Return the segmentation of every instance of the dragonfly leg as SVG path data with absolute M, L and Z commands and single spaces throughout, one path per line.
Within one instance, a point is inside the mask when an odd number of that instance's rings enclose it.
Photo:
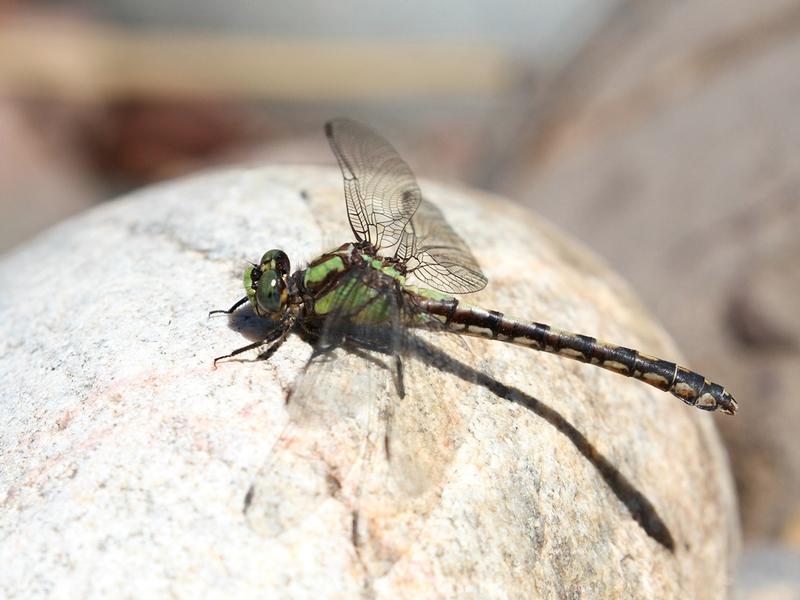
M 281 323 L 269 332 L 265 338 L 239 348 L 226 355 L 216 357 L 213 362 L 214 366 L 220 360 L 232 357 L 267 344 L 273 344 L 265 352 L 259 355 L 259 359 L 267 359 L 272 355 L 277 348 L 285 339 L 292 327 L 292 322 L 288 320 Z
M 209 312 L 209 317 L 214 314 L 232 314 L 235 310 L 248 301 L 248 299 L 246 296 L 239 300 L 227 310 L 221 309 L 213 310 Z
M 260 340 L 239 348 L 226 355 L 221 356 L 214 358 L 213 363 L 215 367 L 218 361 L 235 356 L 244 352 L 254 349 L 263 345 L 264 341 Z
M 402 359 L 400 355 L 396 353 L 395 357 L 395 374 L 397 391 L 400 398 L 404 398 L 405 394 L 403 364 Z
M 284 325 L 280 334 L 277 339 L 265 342 L 270 344 L 268 348 L 263 352 L 259 354 L 258 359 L 261 360 L 268 360 L 279 348 L 286 340 L 291 329 L 291 324 Z

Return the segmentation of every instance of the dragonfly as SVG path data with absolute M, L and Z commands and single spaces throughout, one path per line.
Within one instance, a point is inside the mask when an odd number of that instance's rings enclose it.
M 436 366 L 416 339 L 416 331 L 424 335 L 453 334 L 482 338 L 555 354 L 607 369 L 669 392 L 696 408 L 734 414 L 738 405 L 732 396 L 721 386 L 684 367 L 634 350 L 463 302 L 456 296 L 484 289 L 488 281 L 464 240 L 449 225 L 440 209 L 423 197 L 413 172 L 391 144 L 367 126 L 346 118 L 327 122 L 324 131 L 343 175 L 346 212 L 355 239 L 319 256 L 293 272 L 286 252 L 273 248 L 243 271 L 245 295 L 228 309 L 209 313 L 231 315 L 245 305 L 270 325 L 263 338 L 215 359 L 216 363 L 259 348 L 259 358 L 269 360 L 293 332 L 312 343 L 312 355 L 285 402 L 289 419 L 245 499 L 245 512 L 253 528 L 274 537 L 300 524 L 329 497 L 341 493 L 345 481 L 361 479 L 348 476 L 363 455 L 385 456 L 384 466 L 368 463 L 385 474 L 376 493 L 384 494 L 369 518 L 353 522 L 354 539 L 368 539 L 360 524 L 384 518 L 391 505 L 423 514 L 457 447 L 471 409 L 455 409 L 456 400 L 469 395 L 470 379 L 437 383 L 445 388 L 430 392 Z M 378 565 L 391 565 L 403 551 L 382 540 L 372 546 Z M 332 431 L 342 423 L 344 444 L 334 444 Z M 354 483 L 357 506 L 363 490 Z M 381 409 L 368 408 L 380 399 Z M 412 285 L 412 278 L 424 285 Z
M 380 346 L 389 352 L 397 352 L 404 328 L 417 328 L 483 338 L 550 353 L 599 367 L 643 382 L 678 397 L 685 403 L 706 411 L 719 410 L 733 416 L 738 403 L 724 387 L 683 366 L 615 344 L 462 302 L 457 295 L 480 291 L 488 282 L 464 240 L 449 225 L 440 210 L 423 196 L 411 169 L 389 142 L 363 124 L 346 118 L 326 122 L 325 133 L 343 175 L 346 212 L 356 241 L 345 244 L 312 260 L 306 267 L 292 272 L 287 254 L 279 249 L 269 250 L 243 273 L 245 296 L 228 309 L 211 312 L 230 314 L 248 302 L 256 314 L 278 323 L 265 338 L 216 358 L 215 362 L 267 345 L 263 356 L 270 357 L 293 330 L 304 330 L 329 346 L 349 340 Z M 398 393 L 402 395 L 403 385 L 401 356 L 395 353 Z M 406 279 L 412 275 L 425 286 L 411 285 Z

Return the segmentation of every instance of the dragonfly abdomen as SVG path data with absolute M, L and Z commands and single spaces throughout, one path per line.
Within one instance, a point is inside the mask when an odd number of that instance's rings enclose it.
M 457 299 L 425 299 L 419 299 L 419 305 L 424 311 L 437 316 L 451 332 L 497 340 L 551 353 L 598 366 L 616 373 L 640 380 L 663 391 L 669 392 L 690 405 L 709 411 L 720 409 L 725 413 L 734 414 L 737 407 L 736 401 L 723 387 L 707 380 L 700 374 L 668 361 L 642 354 L 636 350 L 603 342 L 592 337 L 557 329 L 541 323 L 524 321 L 506 316 L 499 312 L 460 303 Z

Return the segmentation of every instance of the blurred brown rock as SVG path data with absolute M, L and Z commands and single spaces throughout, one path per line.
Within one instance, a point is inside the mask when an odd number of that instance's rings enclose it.
M 34 105 L 24 108 L 17 101 L 0 99 L 0 251 L 7 249 L 39 231 L 91 205 L 99 195 L 98 188 L 88 176 L 71 146 L 70 127 L 65 120 L 63 112 L 48 106 Z
M 696 368 L 727 385 L 740 402 L 741 412 L 735 419 L 718 420 L 730 450 L 740 492 L 744 532 L 751 538 L 766 536 L 796 542 L 800 519 L 800 452 L 797 437 L 800 426 L 800 322 L 797 309 L 800 292 L 800 120 L 797 115 L 800 104 L 800 4 L 796 1 L 715 1 L 645 2 L 627 3 L 550 93 L 535 131 L 524 132 L 503 191 L 526 202 L 600 251 L 637 286 L 644 298 L 674 334 Z
M 186 99 L 174 100 L 157 99 L 147 100 L 132 100 L 107 102 L 82 116 L 84 125 L 82 144 L 95 171 L 104 177 L 119 180 L 126 187 L 158 181 L 185 174 L 209 165 L 224 162 L 225 155 L 252 144 L 255 137 L 270 135 L 254 116 L 253 108 L 241 103 Z

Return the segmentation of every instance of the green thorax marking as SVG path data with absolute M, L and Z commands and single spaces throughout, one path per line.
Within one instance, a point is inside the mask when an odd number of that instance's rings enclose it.
M 323 316 L 340 309 L 344 310 L 353 324 L 376 325 L 387 324 L 392 314 L 395 300 L 385 292 L 386 278 L 391 278 L 397 281 L 403 289 L 410 293 L 433 299 L 447 299 L 451 297 L 432 290 L 406 285 L 405 278 L 393 265 L 384 263 L 381 259 L 361 254 L 353 244 L 345 244 L 336 250 L 321 256 L 310 264 L 303 276 L 303 284 L 314 297 L 314 316 Z M 357 261 L 363 261 L 377 272 L 374 279 L 375 285 L 370 285 L 369 278 L 365 281 L 346 278 L 347 271 L 357 265 Z
M 328 279 L 344 272 L 346 268 L 346 266 L 341 256 L 337 255 L 329 255 L 321 262 L 316 262 L 309 266 L 305 271 L 303 282 L 305 287 L 312 291 L 321 286 Z
M 304 287 L 313 293 L 327 286 L 333 280 L 348 270 L 356 261 L 363 260 L 366 264 L 388 276 L 397 280 L 401 285 L 405 285 L 405 277 L 396 270 L 392 265 L 386 264 L 379 258 L 373 258 L 354 252 L 356 248 L 354 244 L 346 244 L 333 251 L 322 255 L 308 266 L 303 276 Z
M 455 299 L 452 295 L 432 289 L 408 285 L 403 288 L 408 292 L 426 299 L 441 301 L 446 301 Z

